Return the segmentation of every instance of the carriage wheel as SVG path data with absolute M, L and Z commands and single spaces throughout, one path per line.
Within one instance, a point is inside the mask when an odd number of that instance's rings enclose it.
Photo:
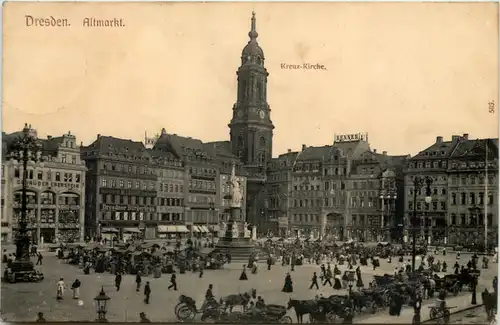
M 377 312 L 378 308 L 378 307 L 375 301 L 372 301 L 370 305 L 371 313 L 374 314 Z
M 337 315 L 332 311 L 326 314 L 326 318 L 327 322 L 331 323 L 335 323 L 339 318 L 338 315 Z
M 185 304 L 181 302 L 177 304 L 174 309 L 175 315 L 177 315 L 181 307 L 185 306 Z
M 177 317 L 180 321 L 192 321 L 195 317 L 195 312 L 191 307 L 187 306 L 183 306 L 178 310 Z
M 430 319 L 432 320 L 437 318 L 438 316 L 438 312 L 436 308 L 431 308 L 430 313 Z
M 289 316 L 284 316 L 280 319 L 280 323 L 285 324 L 291 324 L 292 322 L 292 318 Z

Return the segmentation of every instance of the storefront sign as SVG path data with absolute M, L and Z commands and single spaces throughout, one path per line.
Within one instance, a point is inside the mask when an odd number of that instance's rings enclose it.
M 27 180 L 27 184 L 28 186 L 37 187 L 56 187 L 74 189 L 79 189 L 80 184 L 61 182 L 50 182 L 35 180 Z M 22 185 L 22 180 L 18 179 L 17 182 L 18 185 Z
M 125 205 L 110 205 L 102 204 L 102 208 L 100 208 L 104 211 L 116 211 L 121 212 L 119 211 L 138 212 L 156 212 L 156 207 L 146 206 Z
M 131 196 L 149 196 L 156 197 L 158 192 L 150 190 L 130 189 L 108 188 L 99 188 L 99 193 L 102 194 L 120 195 Z
M 359 133 L 355 134 L 347 134 L 335 135 L 335 141 L 333 142 L 341 142 L 360 141 L 367 141 L 368 137 L 368 133 Z

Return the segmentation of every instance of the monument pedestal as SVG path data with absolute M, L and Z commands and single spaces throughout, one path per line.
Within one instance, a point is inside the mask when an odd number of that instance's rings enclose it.
M 237 207 L 231 207 L 231 217 L 224 235 L 215 246 L 216 249 L 229 252 L 232 261 L 241 262 L 248 262 L 249 257 L 256 252 L 256 248 L 251 239 L 251 232 L 244 228 L 244 224 L 241 219 L 241 208 Z

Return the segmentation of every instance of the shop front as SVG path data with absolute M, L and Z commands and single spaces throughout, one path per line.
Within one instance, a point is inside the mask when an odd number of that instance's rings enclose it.
M 157 237 L 163 239 L 174 239 L 185 238 L 190 231 L 185 224 L 176 224 L 173 222 L 168 223 L 170 224 L 162 224 L 157 226 Z

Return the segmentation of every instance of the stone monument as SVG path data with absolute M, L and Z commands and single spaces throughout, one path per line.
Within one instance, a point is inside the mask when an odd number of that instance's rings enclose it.
M 242 205 L 243 193 L 240 182 L 238 180 L 235 173 L 235 164 L 233 163 L 231 175 L 228 181 L 228 183 L 230 190 L 230 219 L 226 227 L 224 236 L 220 239 L 216 246 L 217 249 L 229 252 L 233 260 L 240 261 L 246 261 L 255 252 L 255 246 L 251 243 L 251 239 L 245 226 L 249 226 L 242 217 Z

